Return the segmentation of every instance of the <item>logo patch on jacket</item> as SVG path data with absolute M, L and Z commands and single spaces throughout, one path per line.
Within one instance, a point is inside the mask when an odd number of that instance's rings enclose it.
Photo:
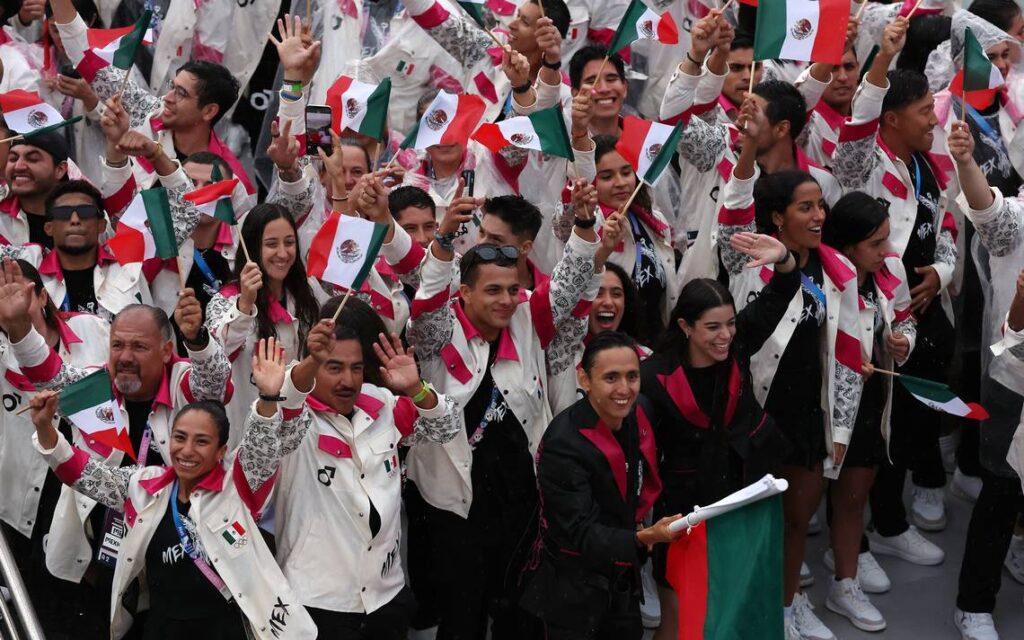
M 399 465 L 397 455 L 393 454 L 392 453 L 391 457 L 384 460 L 384 465 L 385 471 L 390 477 L 397 470 Z
M 246 535 L 246 531 L 238 521 L 234 521 L 226 530 L 222 532 L 222 536 L 226 540 L 228 544 L 236 548 L 243 546 L 248 542 Z

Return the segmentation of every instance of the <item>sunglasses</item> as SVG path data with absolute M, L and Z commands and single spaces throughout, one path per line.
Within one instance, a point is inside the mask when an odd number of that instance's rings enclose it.
M 515 262 L 519 256 L 519 251 L 516 247 L 510 246 L 485 245 L 476 245 L 474 252 L 477 261 L 485 263 L 496 262 L 504 266 Z
M 80 219 L 98 218 L 102 217 L 102 213 L 99 208 L 94 205 L 75 205 L 71 206 L 56 206 L 51 208 L 48 213 L 51 219 L 56 220 L 66 221 L 71 219 L 73 213 L 77 213 Z

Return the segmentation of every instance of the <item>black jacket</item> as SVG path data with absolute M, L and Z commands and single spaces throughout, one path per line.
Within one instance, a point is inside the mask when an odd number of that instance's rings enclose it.
M 645 557 L 636 541 L 637 524 L 648 513 L 660 489 L 653 434 L 647 415 L 651 408 L 643 397 L 616 435 L 602 424 L 587 398 L 580 400 L 557 416 L 545 432 L 538 455 L 537 474 L 541 500 L 541 531 L 522 603 L 523 608 L 557 626 L 583 630 L 595 628 L 602 616 L 611 611 L 625 611 L 638 602 L 638 569 Z

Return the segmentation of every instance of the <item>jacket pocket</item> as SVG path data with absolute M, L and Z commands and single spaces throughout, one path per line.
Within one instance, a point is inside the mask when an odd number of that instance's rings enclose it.
M 204 525 L 211 533 L 209 548 L 206 549 L 207 554 L 211 559 L 221 554 L 225 554 L 231 558 L 237 557 L 246 551 L 246 547 L 253 543 L 253 536 L 258 536 L 260 532 L 250 529 L 243 516 L 242 509 L 229 509 L 223 513 L 212 514 L 206 518 Z

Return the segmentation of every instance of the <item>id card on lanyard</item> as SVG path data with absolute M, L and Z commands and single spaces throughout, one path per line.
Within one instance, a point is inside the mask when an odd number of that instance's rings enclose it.
M 199 554 L 186 532 L 178 510 L 177 502 L 179 483 L 176 478 L 169 494 L 169 500 L 174 525 L 183 549 L 199 570 L 215 588 L 219 591 L 226 601 L 231 601 L 233 597 L 223 581 L 219 576 Z
M 195 248 L 193 258 L 195 266 L 200 270 L 204 280 L 203 287 L 207 293 L 212 297 L 218 293 L 222 285 L 221 281 L 215 277 L 212 270 L 202 255 L 202 252 L 197 248 Z
M 103 532 L 96 558 L 97 562 L 111 569 L 115 568 L 119 550 L 127 531 L 123 516 L 114 510 L 108 508 L 104 517 Z M 147 421 L 140 443 L 137 460 L 138 466 L 145 467 L 152 439 L 152 431 Z

